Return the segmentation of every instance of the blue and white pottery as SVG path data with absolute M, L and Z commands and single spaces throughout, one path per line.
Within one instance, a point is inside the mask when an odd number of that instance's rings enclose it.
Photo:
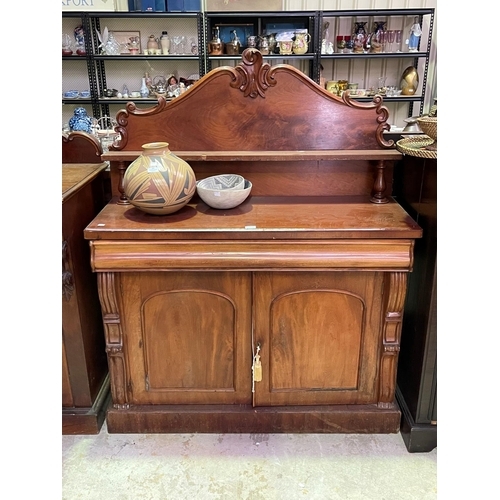
M 71 131 L 82 131 L 86 132 L 91 133 L 92 128 L 91 127 L 92 123 L 92 119 L 88 116 L 85 108 L 81 107 L 77 107 L 74 111 L 74 115 L 69 121 L 69 126 Z

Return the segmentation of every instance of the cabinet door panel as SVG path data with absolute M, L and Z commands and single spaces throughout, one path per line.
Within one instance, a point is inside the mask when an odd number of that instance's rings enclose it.
M 328 272 L 324 273 L 258 273 L 255 278 L 256 305 L 255 310 L 255 341 L 261 344 L 263 379 L 255 384 L 255 405 L 305 404 L 336 404 L 375 403 L 377 399 L 377 389 L 378 360 L 380 349 L 381 301 L 383 281 L 381 273 L 369 272 Z
M 251 363 L 250 342 L 250 278 L 243 273 L 127 273 L 122 276 L 123 297 L 125 302 L 124 337 L 130 375 L 131 402 L 138 404 L 175 404 L 194 403 L 198 404 L 249 403 Z
M 270 365 L 271 385 L 276 390 L 301 390 L 305 388 L 313 390 L 320 390 L 332 388 L 354 389 L 357 385 L 362 331 L 365 308 L 362 299 L 340 291 L 320 290 L 303 290 L 277 297 L 270 307 L 271 338 Z M 290 311 L 300 312 L 300 314 L 290 314 Z

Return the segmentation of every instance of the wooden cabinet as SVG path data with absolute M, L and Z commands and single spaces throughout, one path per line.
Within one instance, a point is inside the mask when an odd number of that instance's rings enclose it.
M 96 138 L 84 132 L 73 132 L 67 136 L 62 134 L 62 344 L 62 434 L 97 434 L 101 428 L 110 396 L 108 371 L 103 332 L 102 318 L 97 289 L 97 280 L 90 267 L 90 250 L 83 236 L 84 227 L 100 212 L 107 200 L 107 184 L 109 180 L 106 163 L 101 162 L 102 148 Z
M 437 446 L 437 259 L 437 158 L 422 158 L 405 155 L 401 168 L 397 170 L 395 190 L 398 200 L 423 229 L 423 237 L 416 242 L 414 271 L 409 278 L 408 292 L 397 382 L 397 398 L 402 411 L 402 421 L 401 432 L 408 450 L 412 452 L 429 452 Z
M 97 274 L 111 379 L 112 404 L 107 413 L 108 432 L 399 432 L 401 414 L 395 400 L 396 374 L 408 272 L 412 271 L 414 240 L 421 237 L 421 228 L 391 196 L 393 163 L 402 157 L 384 138 L 386 110 L 380 99 L 366 105 L 332 95 L 290 65 L 272 67 L 263 62 L 260 52 L 246 49 L 237 68 L 215 68 L 199 83 L 166 107 L 163 101 L 146 112 L 129 105 L 117 118 L 122 140 L 102 156 L 110 161 L 114 198 L 84 230 L 90 245 L 92 268 Z M 189 162 L 199 180 L 215 173 L 239 173 L 254 184 L 248 200 L 232 210 L 213 210 L 196 197 L 179 211 L 162 217 L 145 214 L 129 204 L 123 190 L 123 173 L 146 139 L 171 143 L 171 150 Z
M 385 206 L 384 215 L 393 222 L 385 227 L 389 240 L 377 239 L 367 225 L 363 227 L 368 239 L 348 230 L 351 239 L 311 240 L 312 225 L 319 221 L 314 213 L 304 219 L 285 239 L 273 225 L 277 215 L 272 200 L 257 197 L 242 204 L 241 214 L 206 209 L 202 202 L 186 207 L 176 216 L 149 217 L 128 206 L 111 202 L 85 230 L 91 241 L 93 269 L 98 272 L 114 403 L 108 412 L 108 432 L 269 432 L 273 431 L 328 432 L 398 432 L 400 414 L 394 402 L 395 376 L 407 270 L 411 265 L 412 237 L 420 235 L 418 227 L 408 220 L 408 216 L 395 202 Z M 345 211 L 357 220 L 366 207 L 345 199 L 341 210 L 329 200 L 322 202 L 314 201 L 315 208 L 332 221 L 325 230 L 337 229 Z M 248 217 L 258 211 L 262 215 L 252 220 L 269 233 L 264 238 L 253 230 L 242 239 L 236 228 L 248 226 Z M 252 380 L 252 360 L 258 345 L 262 363 L 262 381 Z M 196 239 L 196 232 L 211 228 L 220 235 L 216 241 Z M 223 212 L 228 216 L 230 228 L 219 225 Z M 280 224 L 289 225 L 293 220 L 281 213 Z M 396 226 L 403 230 L 405 238 L 394 237 Z M 178 242 L 171 231 L 184 233 Z M 126 229 L 119 221 L 127 220 Z M 372 205 L 373 214 L 380 208 Z

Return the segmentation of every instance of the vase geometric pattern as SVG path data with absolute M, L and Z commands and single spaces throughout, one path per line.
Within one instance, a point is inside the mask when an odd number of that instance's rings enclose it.
M 123 185 L 124 191 L 131 204 L 143 211 L 150 214 L 164 215 L 178 211 L 190 201 L 196 190 L 196 180 L 195 175 L 189 164 L 172 153 L 168 148 L 168 143 L 161 142 L 142 145 L 143 154 L 131 163 L 124 174 Z

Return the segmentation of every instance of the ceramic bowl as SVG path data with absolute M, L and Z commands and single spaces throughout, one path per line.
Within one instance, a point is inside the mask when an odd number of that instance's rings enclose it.
M 221 175 L 217 175 L 206 178 L 199 181 L 200 187 L 207 189 L 217 190 L 238 189 L 242 189 L 245 183 L 245 179 L 241 175 L 235 174 L 223 174 Z
M 244 187 L 240 189 L 215 189 L 208 187 L 204 187 L 203 182 L 205 179 L 197 182 L 197 192 L 201 199 L 209 206 L 216 209 L 229 209 L 234 208 L 244 202 L 250 194 L 252 188 L 252 184 L 249 180 L 244 180 Z

